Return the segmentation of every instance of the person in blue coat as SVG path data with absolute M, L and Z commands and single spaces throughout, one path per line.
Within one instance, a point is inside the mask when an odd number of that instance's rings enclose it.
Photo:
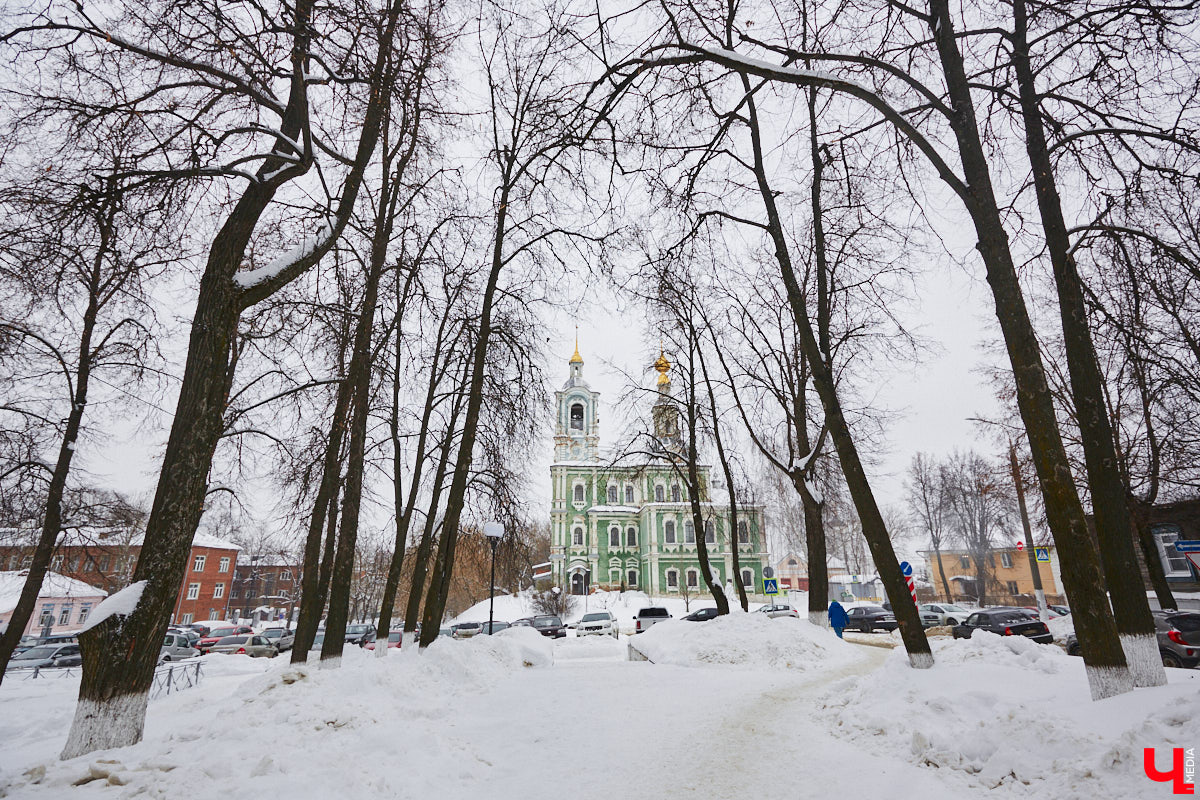
M 848 617 L 847 613 L 841 604 L 835 600 L 830 605 L 828 612 L 829 621 L 831 626 L 839 638 L 842 638 L 844 629 L 847 625 Z

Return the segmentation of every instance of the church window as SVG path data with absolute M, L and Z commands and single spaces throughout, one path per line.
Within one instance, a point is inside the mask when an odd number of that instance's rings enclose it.
M 577 430 L 582 431 L 584 427 L 584 406 L 580 403 L 576 403 L 570 406 L 570 426 L 571 430 Z
M 634 488 L 630 485 L 626 485 L 624 492 L 625 499 L 625 503 L 631 505 L 634 503 Z
M 738 540 L 740 544 L 749 544 L 749 528 L 748 524 L 745 520 L 739 521 L 738 530 Z
M 672 502 L 676 502 L 676 503 L 681 501 L 681 494 L 679 485 L 677 484 L 671 486 L 671 496 Z
M 678 589 L 678 572 L 675 570 L 668 570 L 666 574 L 667 588 Z
M 752 588 L 754 585 L 754 581 L 753 572 L 747 568 L 741 571 L 743 587 Z
M 583 531 L 582 527 L 575 527 L 573 533 L 573 538 L 572 543 L 576 546 L 583 546 Z
M 627 573 L 627 585 L 630 587 L 635 587 L 638 585 L 637 574 L 637 570 L 633 569 L 629 569 Z
M 665 491 L 663 485 L 656 485 L 655 490 L 655 502 L 663 502 L 665 499 Z
M 670 544 L 676 543 L 676 530 L 674 521 L 667 520 L 664 524 L 664 539 L 665 543 Z
M 610 528 L 609 533 L 609 547 L 615 548 L 620 546 L 620 528 L 615 526 Z
M 789 567 L 794 567 L 798 566 L 798 562 L 794 559 L 789 559 L 787 563 Z
M 585 495 L 584 486 L 581 484 L 576 484 L 574 488 L 574 502 L 581 503 L 585 501 Z
M 695 530 L 692 521 L 687 521 L 684 526 L 685 535 L 684 542 L 690 544 L 695 544 Z
M 629 547 L 637 547 L 637 533 L 635 528 L 631 526 L 627 528 L 626 537 L 626 545 Z
M 609 576 L 609 583 L 614 586 L 620 583 L 620 571 L 619 567 L 614 569 L 610 569 Z
M 614 485 L 610 484 L 607 488 L 607 492 L 608 502 L 615 505 L 618 501 L 618 488 Z
M 686 575 L 686 584 L 688 588 L 696 588 L 698 585 L 698 571 L 694 569 L 688 569 Z
M 711 519 L 706 521 L 704 526 L 705 534 L 705 541 L 707 544 L 711 544 L 715 543 L 715 527 L 713 522 Z

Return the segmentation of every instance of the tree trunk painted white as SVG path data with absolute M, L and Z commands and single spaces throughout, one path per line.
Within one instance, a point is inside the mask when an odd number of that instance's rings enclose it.
M 388 642 L 389 637 L 386 634 L 382 636 L 377 635 L 375 642 L 375 648 L 374 653 L 376 658 L 383 658 L 387 656 Z
M 1091 700 L 1096 701 L 1132 691 L 1134 686 L 1130 671 L 1127 667 L 1093 666 L 1088 665 L 1085 667 L 1091 693 Z
M 830 628 L 828 614 L 824 612 L 810 611 L 809 610 L 808 615 L 809 622 L 817 626 L 824 628 Z
M 1156 635 L 1143 635 L 1120 634 L 1120 639 L 1133 680 L 1134 687 L 1160 686 L 1167 684 L 1167 678 L 1160 654 Z
M 1045 592 L 1041 589 L 1037 589 L 1035 592 L 1037 606 L 1040 620 L 1044 623 L 1047 623 L 1049 619 L 1048 609 L 1045 597 Z
M 78 699 L 75 716 L 66 744 L 60 758 L 65 760 L 95 751 L 130 746 L 141 741 L 148 698 L 147 692 L 121 695 L 107 700 Z

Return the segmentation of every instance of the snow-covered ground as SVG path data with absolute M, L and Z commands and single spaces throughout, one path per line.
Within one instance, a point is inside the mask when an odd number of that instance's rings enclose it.
M 1027 640 L 980 633 L 968 641 L 936 640 L 934 669 L 912 671 L 902 653 L 843 641 L 803 620 L 738 615 L 708 623 L 664 622 L 639 636 L 543 639 L 527 628 L 464 641 L 440 639 L 424 652 L 391 650 L 387 659 L 351 648 L 338 669 L 293 668 L 283 660 L 206 655 L 203 685 L 151 702 L 145 740 L 137 746 L 59 762 L 79 679 L 6 680 L 0 691 L 0 797 L 221 798 L 233 796 L 438 798 L 679 797 L 902 797 L 1143 798 L 1169 795 L 1169 786 L 1150 782 L 1142 773 L 1142 747 L 1194 747 L 1200 740 L 1200 672 L 1169 669 L 1170 685 L 1092 703 L 1080 660 Z M 657 663 L 625 660 L 629 643 L 654 654 Z

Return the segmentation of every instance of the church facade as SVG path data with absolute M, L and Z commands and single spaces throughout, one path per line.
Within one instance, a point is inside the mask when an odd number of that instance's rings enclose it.
M 552 465 L 551 546 L 552 576 L 555 584 L 574 594 L 583 594 L 586 586 L 612 590 L 641 590 L 653 596 L 708 596 L 696 550 L 696 535 L 704 535 L 715 577 L 734 601 L 733 581 L 741 581 L 749 594 L 761 595 L 763 568 L 768 564 L 762 507 L 738 504 L 738 531 L 731 531 L 729 507 L 710 502 L 710 466 L 699 466 L 703 531 L 695 531 L 686 485 L 666 456 L 635 464 L 609 461 L 601 457 L 599 437 L 599 393 L 592 391 L 583 378 L 583 361 L 577 348 L 569 363 L 569 377 L 556 396 L 555 458 Z M 661 355 L 654 367 L 659 370 L 659 399 L 653 410 L 655 434 L 662 441 L 679 437 L 677 414 L 670 402 L 669 362 Z M 736 575 L 732 558 L 736 547 L 739 563 Z

